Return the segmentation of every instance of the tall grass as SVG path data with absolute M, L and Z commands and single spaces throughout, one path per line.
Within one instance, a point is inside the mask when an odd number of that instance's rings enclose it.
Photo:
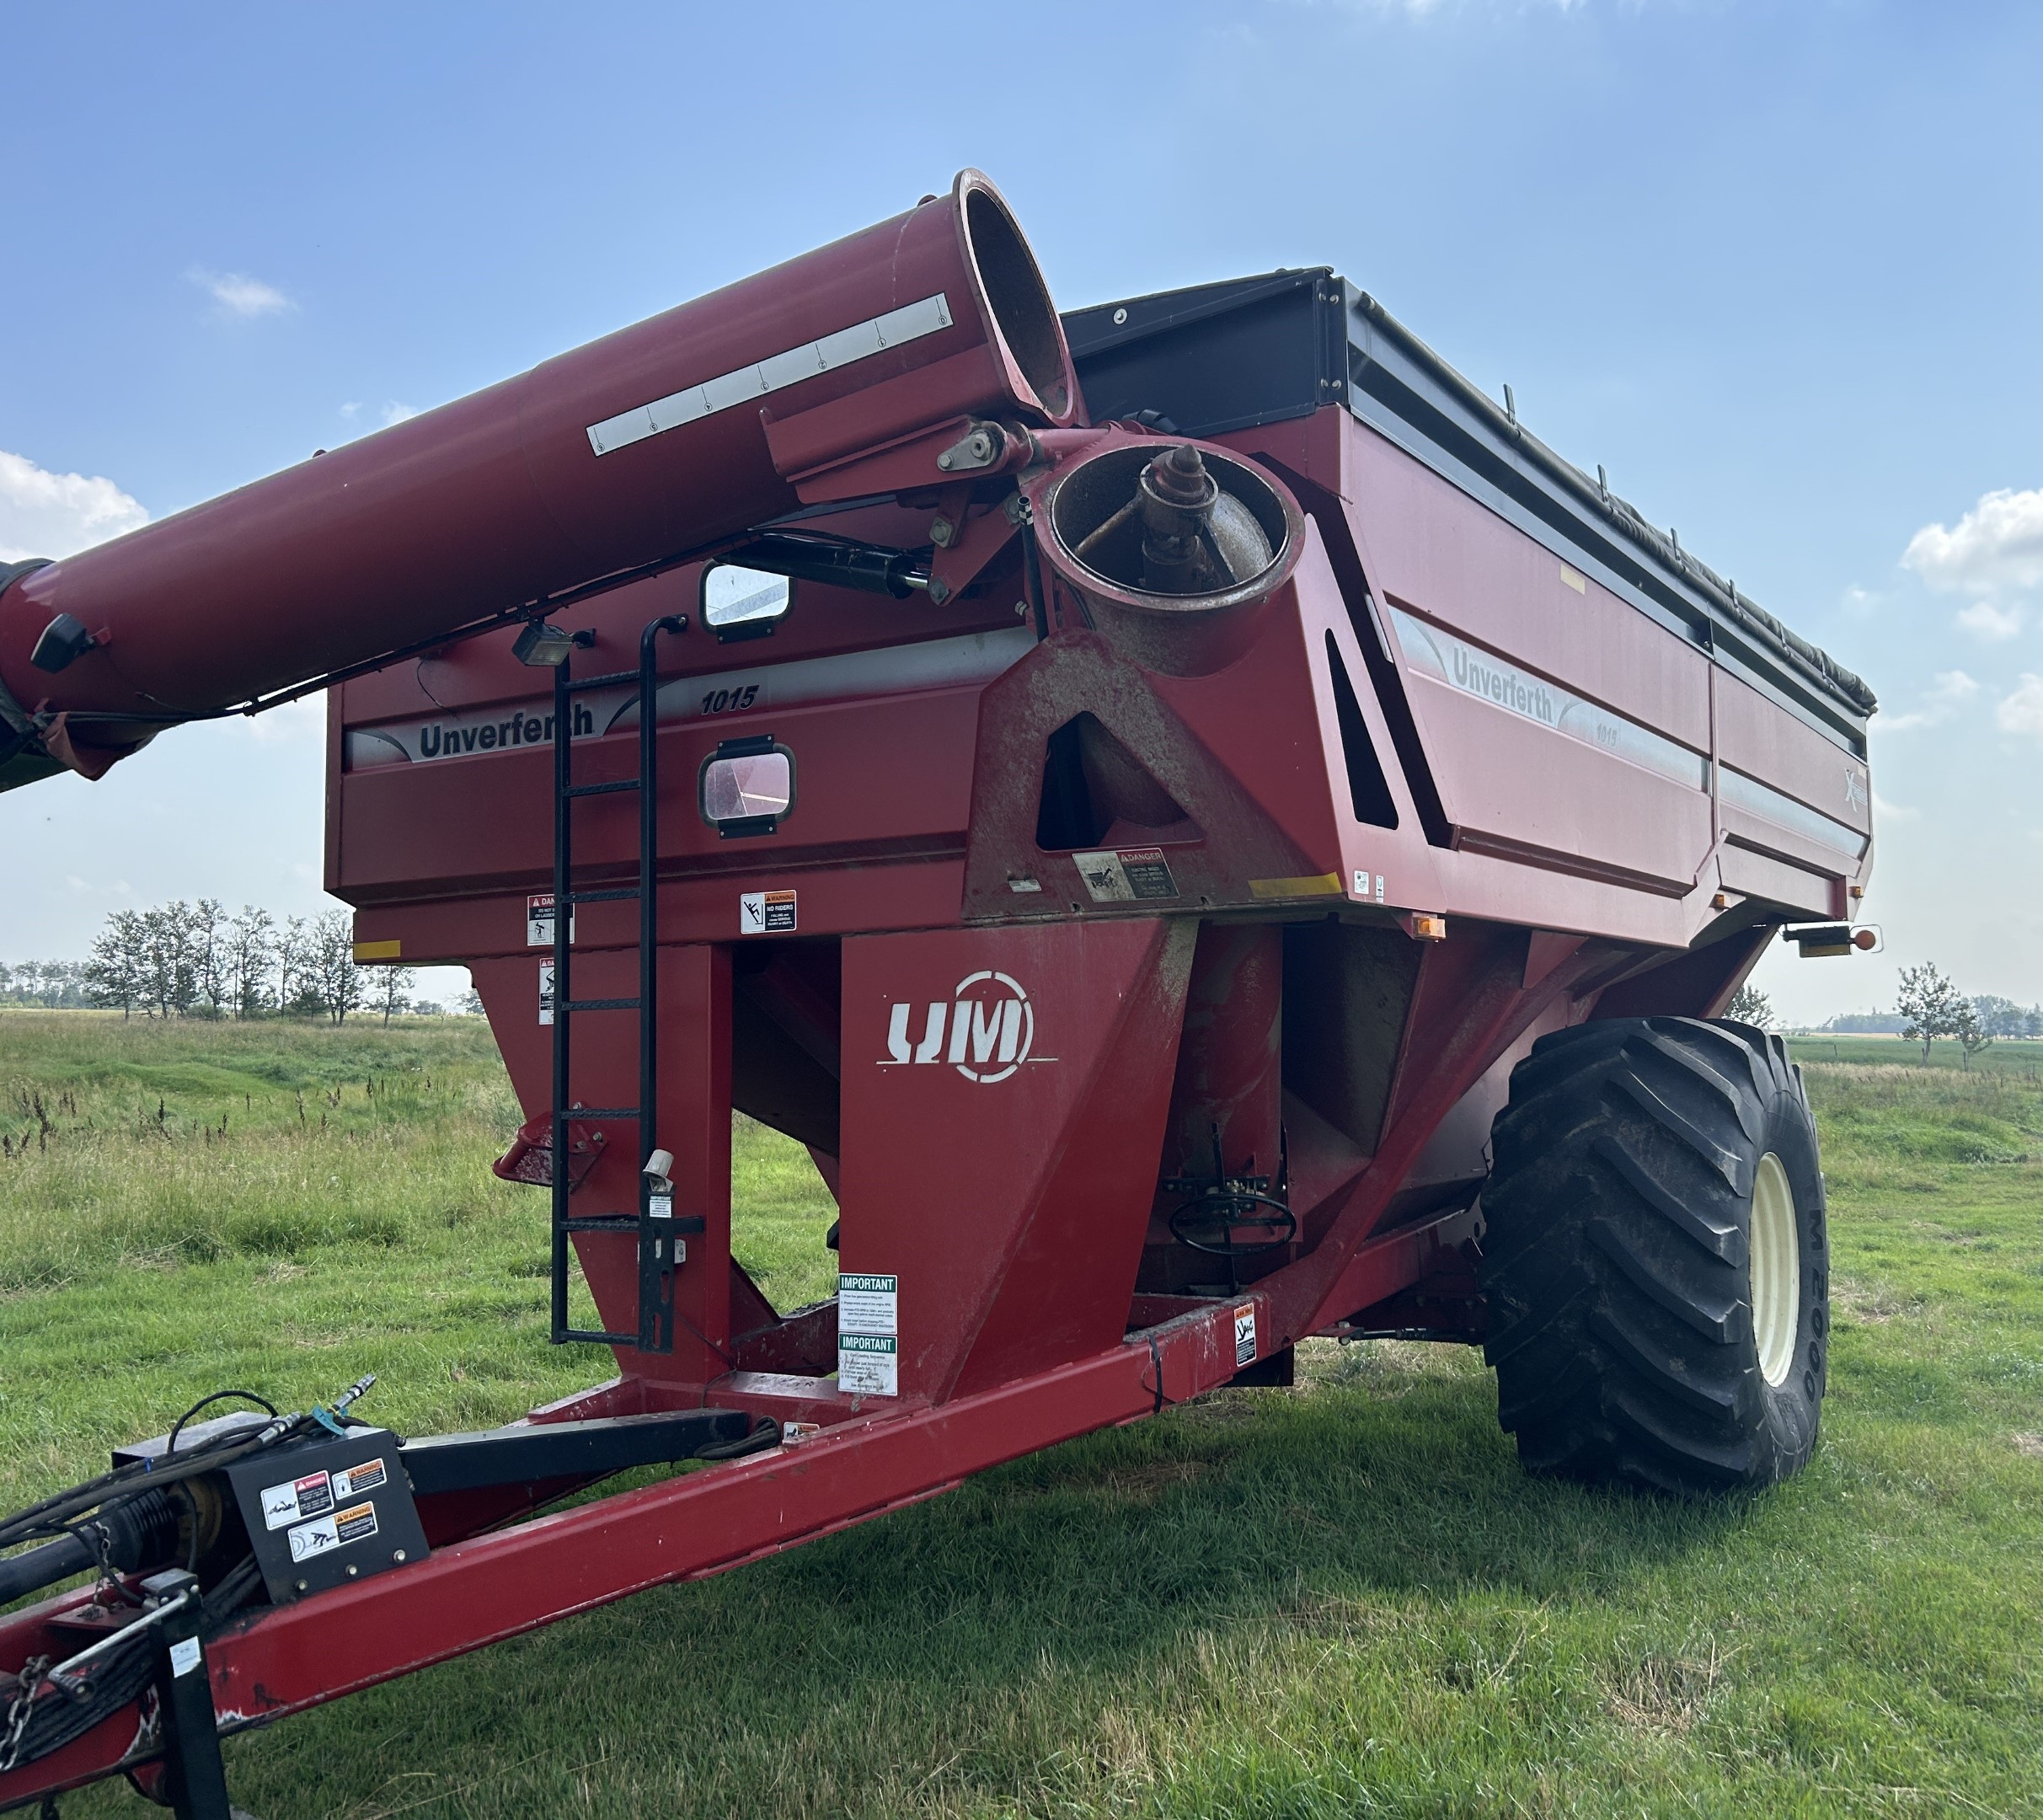
M 229 1743 L 227 1769 L 240 1803 L 259 1816 L 786 1815 L 1629 1816 L 2043 1815 L 2043 1100 L 2026 1081 L 1916 1068 L 1893 1044 L 1874 1059 L 1803 1051 L 1830 1171 L 1837 1314 L 1823 1443 L 1805 1475 L 1762 1496 L 1683 1505 L 1526 1479 L 1495 1425 L 1494 1384 L 1473 1352 L 1399 1344 L 1307 1347 L 1297 1390 L 1228 1393 L 1014 1464 L 928 1504 L 702 1585 L 666 1588 Z M 377 1412 L 402 1428 L 472 1427 L 602 1374 L 607 1359 L 544 1344 L 542 1195 L 492 1183 L 485 1169 L 516 1116 L 479 1029 L 452 1024 L 380 1032 L 136 1030 L 0 1018 L 0 1076 L 76 1095 L 48 1143 L 1 1170 L 0 1503 L 51 1488 L 217 1383 L 243 1381 L 295 1405 L 376 1367 Z M 741 1250 L 787 1305 L 827 1283 L 826 1201 L 800 1152 L 752 1129 L 740 1133 Z M 67 1798 L 66 1817 L 132 1812 L 125 1793 Z

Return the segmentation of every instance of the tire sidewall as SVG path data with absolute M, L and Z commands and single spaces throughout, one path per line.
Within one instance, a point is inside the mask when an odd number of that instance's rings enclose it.
M 1800 1092 L 1782 1088 L 1769 1096 L 1762 1112 L 1761 1139 L 1755 1148 L 1754 1164 L 1769 1150 L 1778 1157 L 1791 1190 L 1795 1212 L 1800 1293 L 1794 1357 L 1786 1378 L 1778 1387 L 1768 1384 L 1760 1369 L 1756 1330 L 1747 1335 L 1751 1380 L 1757 1388 L 1762 1427 L 1777 1457 L 1778 1478 L 1790 1475 L 1807 1460 L 1816 1446 L 1827 1372 L 1829 1334 L 1826 1210 L 1815 1127 L 1805 1100 Z M 1745 1204 L 1748 1250 L 1747 1307 L 1752 1309 L 1749 1253 L 1752 1208 L 1749 1195 Z

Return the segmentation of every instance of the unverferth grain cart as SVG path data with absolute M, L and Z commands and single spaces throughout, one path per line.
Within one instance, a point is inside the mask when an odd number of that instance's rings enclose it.
M 0 571 L 0 783 L 104 771 L 170 725 L 329 692 L 327 886 L 356 907 L 358 959 L 469 966 L 527 1117 L 496 1166 L 549 1210 L 553 1338 L 611 1350 L 616 1376 L 502 1431 L 400 1441 L 345 1409 L 195 1418 L 0 1528 L 0 1598 L 83 1583 L 0 1621 L 0 1807 L 129 1768 L 194 1816 L 225 1812 L 217 1738 L 662 1582 L 709 1574 L 925 1497 L 997 1462 L 1229 1385 L 1286 1383 L 1301 1338 L 1388 1335 L 1482 1344 L 1499 1374 L 1500 1418 L 1531 1468 L 1684 1491 L 1768 1484 L 1808 1459 L 1826 1378 L 1827 1251 L 1814 1129 L 1781 1042 L 1717 1014 L 1784 928 L 1813 951 L 1846 947 L 1870 862 L 1865 687 L 1541 443 L 1330 270 L 1284 271 L 1058 315 L 1006 206 L 975 173 L 895 220 L 92 551 Z M 805 1144 L 837 1204 L 838 1296 L 777 1310 L 730 1255 L 733 1108 Z M 695 1464 L 646 1487 L 537 1514 L 607 1473 L 653 1461 Z M 598 1325 L 571 1324 L 577 1268 Z

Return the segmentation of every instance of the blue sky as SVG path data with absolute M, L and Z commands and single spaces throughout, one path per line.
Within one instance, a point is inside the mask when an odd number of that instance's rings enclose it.
M 1887 952 L 1853 962 L 1770 961 L 1762 981 L 1795 1019 L 1889 1001 L 1895 966 L 1933 958 L 1970 989 L 2043 998 L 2043 8 L 2021 5 L 1518 0 L 1111 6 L 1028 7 L 10 7 L 0 13 L 0 63 L 16 75 L 0 120 L 0 550 L 55 554 L 185 506 L 891 213 L 976 163 L 1009 195 L 1063 305 L 1285 265 L 1335 265 L 1494 395 L 1507 380 L 1530 426 L 1625 494 L 1741 587 L 1872 680 L 1885 704 L 1873 753 L 1881 847 L 1868 913 L 1886 927 Z M 184 894 L 318 909 L 319 716 L 304 709 L 261 725 L 185 729 L 94 786 L 67 778 L 0 798 L 0 956 L 78 956 L 108 907 Z

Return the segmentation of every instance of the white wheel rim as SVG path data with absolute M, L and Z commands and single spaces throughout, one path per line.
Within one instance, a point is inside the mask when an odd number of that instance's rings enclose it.
M 1776 1153 L 1769 1151 L 1761 1158 L 1756 1172 L 1751 1234 L 1750 1289 L 1756 1340 L 1761 1373 L 1770 1387 L 1784 1383 L 1793 1365 L 1800 1313 L 1799 1240 L 1794 1195 L 1784 1168 Z

